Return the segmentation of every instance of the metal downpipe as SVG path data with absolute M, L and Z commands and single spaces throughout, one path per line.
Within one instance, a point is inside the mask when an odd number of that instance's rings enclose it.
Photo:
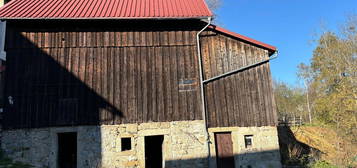
M 203 73 L 202 60 L 200 44 L 200 35 L 211 23 L 211 17 L 208 18 L 208 24 L 202 29 L 198 32 L 196 37 L 197 43 L 197 49 L 199 65 L 199 74 L 200 84 L 200 88 L 202 107 L 202 116 L 204 121 L 205 127 L 205 132 L 207 140 L 207 149 L 208 153 L 207 158 L 208 167 L 210 167 L 210 159 L 211 155 L 210 146 L 210 140 L 209 136 L 207 118 L 206 112 L 205 97 L 204 90 Z

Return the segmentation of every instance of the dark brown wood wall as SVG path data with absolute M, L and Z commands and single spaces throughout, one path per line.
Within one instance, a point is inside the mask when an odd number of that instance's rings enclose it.
M 166 121 L 202 119 L 201 115 L 196 43 L 195 39 L 198 28 L 202 27 L 197 21 L 175 22 L 128 22 L 114 23 L 102 22 L 98 23 L 54 22 L 34 23 L 8 22 L 6 38 L 7 65 L 6 80 L 6 97 L 12 96 L 13 104 L 6 100 L 4 128 L 29 128 L 50 126 L 137 123 L 155 121 Z M 188 30 L 187 25 L 192 25 Z
M 5 97 L 4 128 L 30 128 L 51 126 L 137 123 L 155 121 L 170 121 L 202 119 L 199 88 L 197 51 L 195 35 L 204 25 L 196 21 L 114 22 L 57 22 L 43 22 L 39 23 L 27 22 L 8 22 L 6 38 L 7 63 Z M 275 103 L 273 98 L 269 65 L 267 63 L 209 83 L 205 88 L 209 127 L 238 126 L 255 126 L 274 125 L 276 121 Z M 216 32 L 206 31 L 201 38 L 204 61 L 204 75 L 205 79 L 218 75 L 268 57 L 268 51 Z M 13 99 L 13 104 L 8 101 L 9 97 Z
M 207 106 L 208 123 L 210 127 L 246 126 L 267 126 L 276 124 L 276 112 L 274 99 L 272 91 L 272 81 L 270 72 L 269 63 L 265 63 L 229 76 L 213 81 L 205 85 L 206 102 Z M 214 31 L 207 31 L 202 34 L 201 42 L 202 44 L 202 52 L 204 64 L 204 79 L 208 79 L 216 76 L 265 59 L 269 57 L 267 50 L 257 47 L 253 45 Z

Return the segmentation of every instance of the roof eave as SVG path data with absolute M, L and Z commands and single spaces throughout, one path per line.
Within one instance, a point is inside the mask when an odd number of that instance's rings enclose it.
M 0 17 L 0 20 L 179 20 L 198 19 L 206 19 L 211 17 L 213 16 L 200 16 L 198 17 L 119 17 L 121 18 L 115 17 L 96 17 L 92 18 L 90 17 L 74 18 L 56 17 L 51 17 L 35 18 L 17 17 Z
M 277 50 L 278 49 L 274 46 L 264 43 L 248 37 L 242 35 L 234 32 L 232 32 L 223 28 L 213 25 L 211 25 L 210 28 L 217 31 L 230 36 L 234 38 L 237 38 L 243 41 L 253 44 L 257 46 L 265 49 L 269 51 L 269 56 L 273 55 Z

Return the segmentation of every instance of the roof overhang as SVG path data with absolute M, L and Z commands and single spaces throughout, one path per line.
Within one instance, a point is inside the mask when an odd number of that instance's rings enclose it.
M 202 17 L 123 17 L 119 18 L 111 17 L 105 17 L 99 18 L 101 17 L 95 18 L 89 18 L 91 17 L 85 18 L 69 18 L 57 17 L 39 18 L 33 18 L 15 17 L 0 17 L 0 20 L 187 20 L 196 19 L 198 20 L 210 18 L 212 16 L 204 16 Z

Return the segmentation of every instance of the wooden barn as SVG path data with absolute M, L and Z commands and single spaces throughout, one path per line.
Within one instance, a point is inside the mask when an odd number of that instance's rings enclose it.
M 5 154 L 14 160 L 30 164 L 39 168 L 112 168 L 116 167 L 159 168 L 193 167 L 198 168 L 242 168 L 281 167 L 276 126 L 277 120 L 269 63 L 277 51 L 275 47 L 224 29 L 212 24 L 212 14 L 203 0 L 17 0 L 12 0 L 0 8 L 0 52 L 6 63 L 5 80 L 2 142 L 1 146 Z

